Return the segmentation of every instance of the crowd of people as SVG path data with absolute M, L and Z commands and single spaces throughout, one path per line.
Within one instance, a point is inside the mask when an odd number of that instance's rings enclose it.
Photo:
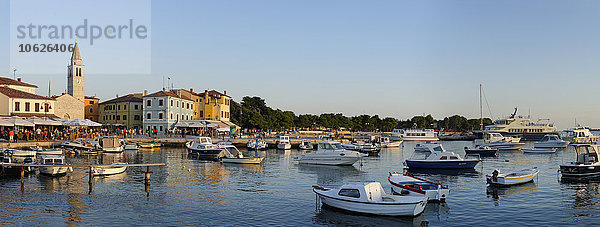
M 15 129 L 11 127 L 0 131 L 0 139 L 10 142 L 39 141 L 71 140 L 79 138 L 94 138 L 100 136 L 117 136 L 121 138 L 135 138 L 139 136 L 176 138 L 179 137 L 181 138 L 192 135 L 193 136 L 215 136 L 218 134 L 213 130 L 191 129 L 175 129 L 169 130 L 163 133 L 159 132 L 155 129 L 148 130 L 119 128 L 101 127 L 61 127 L 49 126 L 47 127 L 38 127 L 34 128 L 26 127 L 17 128 Z

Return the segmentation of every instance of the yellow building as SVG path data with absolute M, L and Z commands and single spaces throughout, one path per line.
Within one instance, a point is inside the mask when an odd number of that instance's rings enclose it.
M 120 97 L 111 100 L 105 101 L 100 103 L 98 108 L 99 110 L 99 122 L 103 124 L 107 124 L 120 126 L 124 126 L 128 128 L 141 128 L 143 124 L 142 115 L 143 111 L 142 99 L 137 97 L 133 94 Z
M 201 105 L 200 96 L 196 93 L 194 93 L 193 89 L 186 90 L 184 89 L 172 89 L 171 92 L 182 98 L 186 99 L 191 100 L 194 102 L 194 115 L 193 120 L 202 120 L 200 113 L 202 110 L 203 105 Z
M 230 111 L 231 97 L 227 95 L 226 91 L 223 93 L 213 90 L 205 90 L 205 92 L 198 94 L 199 98 L 199 102 L 202 104 L 198 110 L 199 120 L 212 120 L 230 122 Z

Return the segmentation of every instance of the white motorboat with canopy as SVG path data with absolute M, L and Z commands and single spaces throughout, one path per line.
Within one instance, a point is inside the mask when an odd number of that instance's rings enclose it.
M 224 163 L 249 164 L 259 164 L 263 161 L 264 157 L 244 157 L 241 151 L 238 150 L 235 146 L 230 143 L 218 143 L 217 145 L 226 152 L 225 156 L 220 160 Z
M 186 143 L 186 146 L 190 154 L 197 155 L 201 158 L 216 159 L 223 157 L 225 152 L 215 144 L 213 144 L 210 137 L 197 137 L 193 139 L 195 140 Z
M 535 148 L 564 148 L 568 146 L 569 142 L 561 139 L 558 135 L 552 134 L 548 134 L 550 135 L 545 135 L 540 142 L 535 142 L 534 145 Z
M 366 154 L 362 154 L 356 151 L 352 151 L 344 149 L 340 143 L 335 141 L 319 141 L 317 151 L 305 153 L 300 155 L 297 159 L 300 164 L 309 164 L 332 165 L 351 165 L 358 161 L 361 158 L 367 156 Z
M 283 150 L 291 149 L 291 145 L 290 141 L 289 136 L 280 136 L 280 138 L 277 145 L 277 148 Z
M 379 182 L 359 182 L 357 183 L 347 183 L 337 189 L 324 188 L 317 186 L 313 186 L 313 192 L 317 195 L 319 200 L 325 205 L 332 207 L 349 211 L 367 214 L 393 216 L 418 216 L 423 212 L 428 200 L 424 195 L 414 196 L 390 195 L 386 194 Z

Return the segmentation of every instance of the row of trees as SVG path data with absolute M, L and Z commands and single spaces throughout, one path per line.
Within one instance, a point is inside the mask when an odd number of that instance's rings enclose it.
M 253 97 L 245 96 L 240 103 L 231 101 L 231 118 L 232 122 L 244 128 L 251 129 L 273 130 L 298 129 L 312 129 L 320 127 L 335 129 L 343 128 L 354 131 L 390 131 L 395 128 L 433 128 L 441 130 L 456 131 L 463 132 L 480 128 L 480 119 L 468 119 L 462 116 L 456 115 L 439 120 L 435 120 L 431 115 L 423 116 L 414 116 L 413 118 L 405 120 L 399 120 L 391 117 L 387 117 L 382 119 L 377 115 L 372 116 L 368 115 L 363 115 L 347 117 L 339 113 L 326 113 L 319 115 L 305 114 L 296 116 L 292 111 L 283 111 L 279 109 L 273 109 L 267 106 L 265 100 L 259 97 Z M 488 118 L 484 118 L 484 125 L 488 125 L 493 122 Z

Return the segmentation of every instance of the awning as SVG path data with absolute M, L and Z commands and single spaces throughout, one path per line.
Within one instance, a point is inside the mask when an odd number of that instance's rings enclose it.
M 15 125 L 10 122 L 4 119 L 0 119 L 0 126 L 9 126 L 11 127 Z
M 29 118 L 26 120 L 37 126 L 38 125 L 47 125 L 58 126 L 62 125 L 62 122 L 57 121 L 44 117 L 41 118 L 34 116 Z
M 35 126 L 34 123 L 32 123 L 23 119 L 20 117 L 16 116 L 12 116 L 12 117 L 3 119 L 5 120 L 11 124 L 11 125 L 16 126 L 34 127 Z

